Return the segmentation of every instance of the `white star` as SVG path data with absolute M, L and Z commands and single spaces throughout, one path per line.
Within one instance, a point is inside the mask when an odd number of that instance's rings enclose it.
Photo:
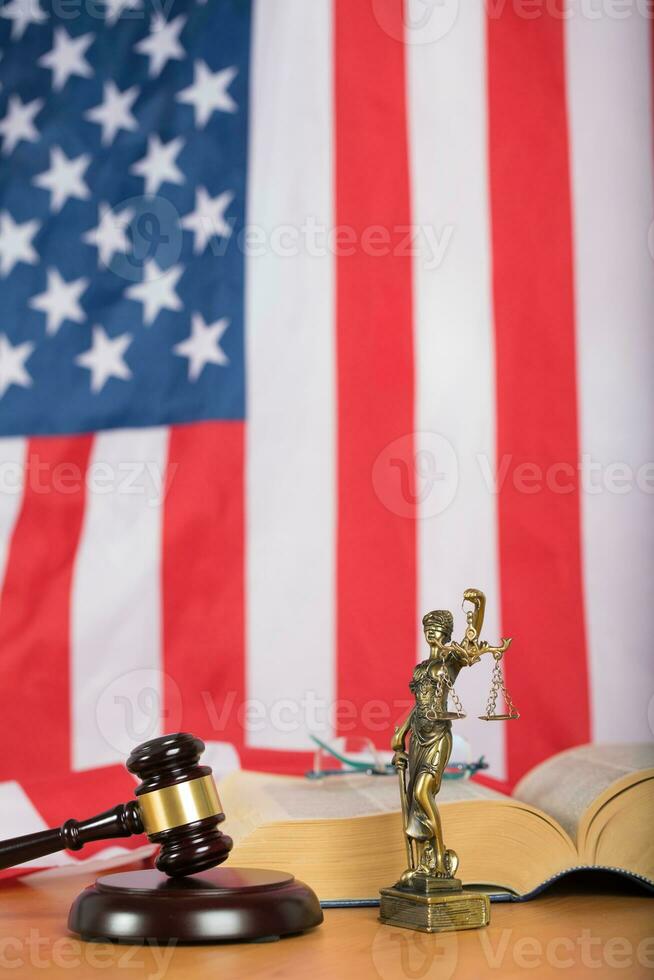
M 229 237 L 232 229 L 225 217 L 225 212 L 234 198 L 234 194 L 230 191 L 225 191 L 214 198 L 210 197 L 206 189 L 200 185 L 196 190 L 195 210 L 184 217 L 180 223 L 183 228 L 194 232 L 194 250 L 196 254 L 202 253 L 209 241 L 214 235 L 225 238 Z
M 33 297 L 29 302 L 30 307 L 45 313 L 46 317 L 46 332 L 50 335 L 56 334 L 64 320 L 68 319 L 81 324 L 85 318 L 85 314 L 78 302 L 81 295 L 87 288 L 89 280 L 85 278 L 65 282 L 55 267 L 47 270 L 47 287 L 44 292 Z
M 168 23 L 163 15 L 159 13 L 155 13 L 152 18 L 151 33 L 135 45 L 135 50 L 150 57 L 149 75 L 153 77 L 159 75 L 169 59 L 183 60 L 185 54 L 184 49 L 179 40 L 179 36 L 186 22 L 186 16 L 180 15 Z
M 40 111 L 44 103 L 43 99 L 38 98 L 24 104 L 18 95 L 14 94 L 9 96 L 7 113 L 0 122 L 0 133 L 4 138 L 2 152 L 9 155 L 21 139 L 30 142 L 36 142 L 39 136 L 38 131 L 34 125 L 33 119 Z
M 190 381 L 194 382 L 199 378 L 206 364 L 213 364 L 224 366 L 229 365 L 229 360 L 220 346 L 220 341 L 230 322 L 228 318 L 221 318 L 208 326 L 200 314 L 196 312 L 192 318 L 191 335 L 184 341 L 179 343 L 173 347 L 173 352 L 179 356 L 188 357 L 188 376 Z
M 126 291 L 126 296 L 142 303 L 144 307 L 144 323 L 148 326 L 152 324 L 162 309 L 177 311 L 182 308 L 182 303 L 175 290 L 177 283 L 183 272 L 183 267 L 179 265 L 172 266 L 163 273 L 154 260 L 148 260 L 145 264 L 143 281 L 129 287 Z
M 25 367 L 25 362 L 30 356 L 34 349 L 34 343 L 26 342 L 13 346 L 4 334 L 0 334 L 0 398 L 2 398 L 7 390 L 12 384 L 23 387 L 31 387 L 32 379 Z
M 11 272 L 15 264 L 20 261 L 30 264 L 36 264 L 38 256 L 32 244 L 32 239 L 40 227 L 40 223 L 34 219 L 21 224 L 15 223 L 8 211 L 0 213 L 0 275 L 5 276 Z
M 133 86 L 121 93 L 113 81 L 109 80 L 104 83 L 104 101 L 84 113 L 86 118 L 102 126 L 102 145 L 110 145 L 114 140 L 118 131 L 122 129 L 129 131 L 137 130 L 138 124 L 130 110 L 140 91 L 137 86 Z
M 145 181 L 146 194 L 151 195 L 156 194 L 161 184 L 167 181 L 176 184 L 184 183 L 184 176 L 174 161 L 184 145 L 184 140 L 179 137 L 173 139 L 166 144 L 162 143 L 160 137 L 156 134 L 148 136 L 148 145 L 147 154 L 130 168 L 130 172 L 142 176 Z
M 108 204 L 100 202 L 98 212 L 98 225 L 83 235 L 83 241 L 90 245 L 95 246 L 98 250 L 98 264 L 109 267 L 115 253 L 118 252 L 125 253 L 129 251 L 131 244 L 126 231 L 134 217 L 134 209 L 126 208 L 118 213 L 112 210 Z
M 82 77 L 91 77 L 93 72 L 91 67 L 84 57 L 85 52 L 93 42 L 94 36 L 91 32 L 72 39 L 63 28 L 57 27 L 54 34 L 54 45 L 52 49 L 38 60 L 38 64 L 53 71 L 52 86 L 57 91 L 62 89 L 71 75 L 76 75 Z
M 214 110 L 232 113 L 237 111 L 238 106 L 226 89 L 237 75 L 237 68 L 231 67 L 212 73 L 204 61 L 198 59 L 194 66 L 194 83 L 177 94 L 177 101 L 193 105 L 195 109 L 195 120 L 197 128 L 204 128 Z
M 97 394 L 102 389 L 109 378 L 113 377 L 124 380 L 129 380 L 132 376 L 132 372 L 124 360 L 124 355 L 132 340 L 131 334 L 126 333 L 112 339 L 108 337 L 102 326 L 96 325 L 93 329 L 93 342 L 91 348 L 74 358 L 76 364 L 91 371 L 91 390 Z
M 111 26 L 120 18 L 124 10 L 132 10 L 141 8 L 141 0 L 105 0 L 105 15 L 107 24 Z
M 11 2 L 5 4 L 0 10 L 0 16 L 12 20 L 11 39 L 16 40 L 20 39 L 28 26 L 33 23 L 36 24 L 41 23 L 47 19 L 48 15 L 42 11 L 39 4 L 39 0 L 11 0 Z
M 57 213 L 63 206 L 70 196 L 84 201 L 89 198 L 90 193 L 83 176 L 91 161 L 90 154 L 85 154 L 73 159 L 68 159 L 59 146 L 53 146 L 50 152 L 50 169 L 36 176 L 33 182 L 38 186 L 51 191 L 51 210 Z

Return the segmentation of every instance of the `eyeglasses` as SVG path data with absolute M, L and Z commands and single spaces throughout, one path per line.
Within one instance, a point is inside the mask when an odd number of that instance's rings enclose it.
M 307 779 L 320 779 L 328 776 L 349 775 L 357 772 L 373 776 L 384 776 L 395 775 L 395 770 L 391 762 L 392 753 L 379 751 L 370 738 L 359 736 L 336 737 L 328 742 L 313 734 L 309 736 L 316 746 L 313 761 L 313 769 L 305 773 Z M 477 772 L 488 768 L 488 764 L 482 755 L 477 761 L 471 761 L 472 752 L 469 743 L 459 735 L 454 735 L 452 757 L 443 774 L 444 779 L 468 779 Z

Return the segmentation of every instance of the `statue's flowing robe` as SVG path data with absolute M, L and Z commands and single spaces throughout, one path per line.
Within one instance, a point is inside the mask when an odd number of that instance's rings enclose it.
M 407 790 L 409 805 L 408 811 L 407 834 L 417 840 L 429 840 L 433 835 L 428 816 L 419 802 L 414 797 L 413 790 L 418 776 L 423 772 L 439 778 L 435 782 L 435 791 L 440 787 L 440 779 L 449 759 L 452 746 L 451 721 L 432 721 L 421 716 L 416 709 L 411 724 L 411 736 L 409 748 L 409 779 Z M 430 794 L 432 806 L 435 806 L 435 792 Z

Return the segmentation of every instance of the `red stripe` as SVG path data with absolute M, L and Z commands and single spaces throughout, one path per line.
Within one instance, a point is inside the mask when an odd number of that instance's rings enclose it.
M 168 490 L 165 502 L 163 536 L 163 646 L 165 706 L 163 725 L 165 730 L 183 728 L 209 740 L 233 742 L 239 749 L 243 741 L 241 709 L 244 699 L 244 530 L 243 423 L 209 422 L 171 428 L 167 470 Z
M 577 410 L 571 207 L 562 10 L 526 20 L 507 4 L 501 16 L 488 16 L 488 64 L 490 169 L 496 356 L 498 466 L 509 463 L 499 496 L 499 538 L 503 628 L 517 639 L 506 659 L 507 682 L 523 717 L 507 727 L 509 776 L 511 783 L 542 758 L 590 738 L 589 702 L 580 543 L 580 494 L 576 469 L 579 457 Z M 534 463 L 536 470 L 570 489 L 561 493 L 543 483 L 539 492 L 530 492 L 529 471 L 519 467 Z
M 11 542 L 0 608 L 0 647 L 2 663 L 2 683 L 0 687 L 0 717 L 2 721 L 2 752 L 0 756 L 0 779 L 19 778 L 47 767 L 50 773 L 62 773 L 70 770 L 70 600 L 72 575 L 85 505 L 84 481 L 92 442 L 92 436 L 33 438 L 28 445 L 26 476 L 22 505 Z
M 84 819 L 134 798 L 136 782 L 123 765 L 115 765 L 64 775 L 50 773 L 45 766 L 30 768 L 21 764 L 13 773 L 34 808 L 48 827 L 58 827 L 69 818 Z M 76 860 L 83 861 L 110 847 L 119 847 L 130 851 L 148 844 L 147 838 L 142 834 L 134 837 L 89 843 L 82 850 L 67 853 Z M 0 880 L 29 874 L 48 866 L 49 862 L 46 855 L 38 868 L 30 869 L 20 866 L 0 872 Z
M 68 818 L 83 819 L 133 799 L 136 782 L 123 765 L 113 765 L 70 774 L 55 778 L 41 769 L 29 774 L 17 774 L 19 780 L 34 806 L 49 827 L 59 826 Z M 129 849 L 145 846 L 149 841 L 142 834 L 130 838 L 96 842 L 85 846 L 81 851 L 70 852 L 73 857 L 83 861 L 112 845 Z
M 411 474 L 413 462 L 413 370 L 411 258 L 398 247 L 411 220 L 406 130 L 404 45 L 390 36 L 402 37 L 402 0 L 380 0 L 374 4 L 335 0 L 335 114 L 336 224 L 353 230 L 357 244 L 348 243 L 336 260 L 337 296 L 338 444 L 337 629 L 338 644 L 337 683 L 338 698 L 353 703 L 356 714 L 355 733 L 369 734 L 362 711 L 366 702 L 380 701 L 387 706 L 406 695 L 407 679 L 415 662 L 416 576 L 415 520 L 406 511 L 411 492 L 410 481 L 402 492 L 401 480 Z M 375 471 L 377 494 L 373 486 L 373 467 L 379 455 L 396 439 L 402 440 Z M 388 745 L 390 722 L 386 731 L 373 733 L 380 745 Z M 376 245 L 361 237 L 379 228 Z M 378 244 L 385 235 L 388 247 Z
M 134 798 L 134 792 L 137 782 L 128 772 L 124 765 L 111 765 L 80 772 L 69 773 L 63 778 L 55 777 L 42 767 L 30 773 L 17 774 L 20 783 L 36 809 L 48 825 L 55 826 L 70 818 L 83 819 L 103 810 Z M 141 839 L 135 843 L 142 845 L 148 841 Z M 87 855 L 86 848 L 81 856 Z

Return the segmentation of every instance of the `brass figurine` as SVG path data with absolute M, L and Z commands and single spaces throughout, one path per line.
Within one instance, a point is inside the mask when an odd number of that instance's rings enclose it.
M 464 891 L 460 880 L 455 877 L 459 862 L 455 852 L 445 846 L 436 798 L 452 749 L 452 720 L 466 716 L 453 686 L 461 669 L 477 663 L 484 654 L 491 653 L 495 662 L 484 720 L 513 719 L 519 717 L 504 683 L 500 662 L 512 639 L 503 639 L 497 647 L 480 640 L 486 602 L 484 594 L 476 589 L 466 589 L 463 599 L 473 607 L 467 612 L 467 628 L 461 642 L 452 641 L 453 615 L 447 609 L 428 612 L 423 619 L 424 636 L 430 648 L 429 657 L 415 668 L 409 687 L 415 697 L 415 705 L 392 738 L 393 763 L 398 773 L 408 867 L 394 887 L 381 890 L 380 918 L 382 922 L 430 932 L 479 927 L 489 923 L 490 906 L 487 895 Z M 506 713 L 496 714 L 497 698 L 501 692 L 506 702 Z M 455 710 L 450 710 L 448 704 L 450 697 Z

